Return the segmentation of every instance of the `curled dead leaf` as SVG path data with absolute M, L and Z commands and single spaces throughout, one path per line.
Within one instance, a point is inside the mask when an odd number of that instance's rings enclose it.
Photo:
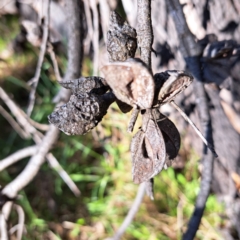
M 130 59 L 125 62 L 118 62 L 110 64 L 105 66 L 101 69 L 105 76 L 106 81 L 111 88 L 118 99 L 123 102 L 127 104 L 132 106 L 136 106 L 141 109 L 148 109 L 152 107 L 153 100 L 154 96 L 155 86 L 154 81 L 152 75 L 147 68 L 144 63 L 139 60 L 134 59 Z

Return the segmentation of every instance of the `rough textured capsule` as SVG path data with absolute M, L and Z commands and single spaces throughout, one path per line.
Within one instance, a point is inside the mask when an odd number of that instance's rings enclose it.
M 133 28 L 126 22 L 114 11 L 111 13 L 110 20 L 110 26 L 109 30 L 107 34 L 107 48 L 109 59 L 110 62 L 119 61 L 124 61 L 128 59 L 129 58 L 133 58 L 135 54 L 137 47 L 137 38 L 136 30 Z

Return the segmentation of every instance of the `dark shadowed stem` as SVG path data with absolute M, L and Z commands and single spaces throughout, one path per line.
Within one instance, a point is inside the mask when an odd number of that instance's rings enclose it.
M 151 20 L 151 0 L 138 0 L 138 29 L 137 27 L 138 42 L 140 43 L 141 51 L 141 58 L 147 65 L 150 71 L 151 72 L 152 72 L 151 65 L 151 53 L 153 38 Z M 120 238 L 126 230 L 127 228 L 131 223 L 141 204 L 145 193 L 146 191 L 146 184 L 144 181 L 139 187 L 138 192 L 134 201 L 123 223 L 119 229 L 116 234 L 112 239 L 116 240 Z M 133 118 L 137 118 L 138 113 L 138 109 L 133 109 L 133 113 L 132 114 Z M 130 123 L 133 124 L 132 129 L 133 127 L 135 123 L 133 123 L 131 118 Z
M 196 43 L 194 37 L 190 31 L 186 22 L 183 12 L 182 7 L 179 2 L 179 0 L 167 0 L 166 3 L 169 9 L 170 14 L 173 18 L 178 35 L 180 44 L 180 51 L 184 58 L 187 64 L 188 69 L 190 70 L 193 75 L 195 79 L 194 84 L 194 91 L 197 105 L 202 127 L 203 134 L 209 143 L 214 146 L 213 142 L 212 133 L 211 119 L 209 111 L 207 98 L 203 83 L 200 60 L 201 50 L 200 46 Z M 193 240 L 199 227 L 209 193 L 212 179 L 213 169 L 213 164 L 214 156 L 211 151 L 207 151 L 207 149 L 204 145 L 203 158 L 203 166 L 202 179 L 199 193 L 195 205 L 195 209 L 191 218 L 189 222 L 187 230 L 183 237 L 184 240 Z
M 81 74 L 81 69 L 83 50 L 83 38 L 81 29 L 82 27 L 81 12 L 82 14 L 82 6 L 80 1 L 68 0 L 66 3 L 67 20 L 68 32 L 68 64 L 66 73 L 64 79 L 73 79 L 78 78 Z M 56 142 L 59 131 L 57 128 L 52 125 L 46 133 L 42 140 L 38 145 L 38 148 L 35 155 L 31 157 L 31 158 L 24 170 L 10 183 L 2 190 L 2 193 L 9 197 L 16 197 L 19 191 L 23 189 L 35 177 L 39 170 L 41 166 L 45 161 L 47 155 L 50 150 L 52 145 Z M 11 207 L 7 202 L 4 207 L 4 211 L 3 211 L 5 219 L 8 218 Z M 61 90 L 62 94 L 62 99 L 67 99 L 69 95 L 66 91 Z
M 42 65 L 44 60 L 45 53 L 46 51 L 48 38 L 49 32 L 49 27 L 50 9 L 50 4 L 51 0 L 46 0 L 46 5 L 47 9 L 44 20 L 43 31 L 43 35 L 41 47 L 39 56 L 37 66 L 34 77 L 31 81 L 32 83 L 32 87 L 29 98 L 29 105 L 27 111 L 28 116 L 30 116 L 34 107 L 35 101 L 35 97 L 36 91 L 38 84 L 41 72 Z

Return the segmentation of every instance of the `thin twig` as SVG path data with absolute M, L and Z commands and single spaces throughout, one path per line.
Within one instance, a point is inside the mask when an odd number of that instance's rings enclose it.
M 47 124 L 43 124 L 35 121 L 30 118 L 28 118 L 29 123 L 35 128 L 42 131 L 48 131 L 50 127 L 51 126 Z M 23 112 L 26 118 L 28 116 Z
M 31 115 L 35 102 L 35 97 L 36 91 L 38 84 L 41 72 L 42 65 L 44 60 L 45 52 L 46 52 L 48 37 L 49 30 L 50 6 L 50 1 L 52 0 L 46 0 L 47 8 L 47 14 L 45 15 L 43 29 L 43 36 L 41 45 L 40 52 L 38 60 L 37 66 L 34 77 L 33 78 L 31 81 L 32 83 L 32 87 L 29 98 L 29 105 L 27 111 L 28 116 L 32 116 Z
M 93 26 L 91 14 L 90 10 L 89 1 L 90 0 L 84 0 L 84 10 L 86 18 L 87 28 L 87 36 L 86 36 L 84 41 L 85 51 L 86 54 L 89 54 L 90 50 L 91 42 L 92 42 L 93 30 Z
M 63 180 L 68 186 L 75 195 L 76 197 L 80 196 L 81 192 L 80 191 L 76 185 L 72 180 L 65 170 L 62 167 L 54 156 L 50 153 L 47 155 L 47 159 L 51 167 L 60 175 Z
M 37 150 L 37 146 L 32 146 L 20 150 L 11 155 L 6 158 L 1 160 L 0 163 L 0 172 L 2 171 L 11 165 L 24 158 L 31 156 L 35 154 Z
M 15 198 L 20 190 L 21 190 L 35 177 L 44 161 L 45 161 L 45 157 L 57 139 L 58 133 L 59 132 L 57 128 L 53 126 L 51 126 L 49 130 L 42 140 L 41 144 L 39 144 L 39 146 L 35 155 L 31 157 L 31 158 L 28 164 L 22 172 L 11 182 L 2 190 L 2 193 L 11 198 Z
M 18 105 L 14 102 L 4 90 L 0 87 L 0 97 L 8 107 L 16 119 L 19 125 L 23 128 L 25 133 L 28 134 L 28 137 L 37 132 L 36 128 L 42 131 L 46 131 L 49 129 L 49 125 L 43 124 L 36 122 L 28 117 L 26 113 L 22 111 Z
M 221 104 L 225 113 L 233 127 L 240 135 L 240 117 L 237 113 L 229 104 L 224 101 L 221 101 Z
M 19 124 L 21 125 L 25 132 L 30 132 L 32 134 L 36 132 L 36 129 L 30 124 L 29 123 L 22 111 L 14 102 L 2 88 L 0 86 L 0 97 L 8 107 L 12 113 L 15 117 Z
M 15 208 L 18 214 L 18 227 L 17 236 L 17 240 L 21 240 L 22 238 L 23 233 L 24 229 L 24 227 L 25 215 L 23 210 L 22 207 L 16 204 L 14 204 L 14 208 Z
M 0 105 L 0 114 L 7 120 L 14 130 L 18 133 L 21 138 L 25 139 L 30 137 L 30 135 L 22 129 L 19 125 L 7 111 Z
M 174 101 L 169 102 L 171 103 L 171 104 L 175 109 L 179 111 L 179 112 L 182 116 L 193 128 L 198 135 L 202 140 L 205 145 L 210 149 L 216 158 L 218 157 L 218 156 L 213 146 L 211 146 L 211 145 L 202 134 L 198 128 L 196 126 L 189 118 L 181 109 Z
M 100 2 L 99 0 L 100 9 L 101 25 L 103 29 L 103 35 L 105 44 L 107 44 L 107 33 L 109 25 L 108 22 L 109 24 L 109 20 L 110 12 L 109 5 L 107 1 L 108 0 L 101 0 Z
M 145 187 L 146 189 L 145 183 L 141 183 L 138 189 L 138 191 L 135 199 L 127 215 L 124 220 L 124 221 L 121 226 L 116 233 L 113 238 L 110 239 L 115 240 L 116 240 L 120 239 L 122 235 L 123 235 L 127 228 L 129 226 L 137 212 L 142 202 L 143 198 L 145 194 Z
M 0 213 L 0 234 L 1 240 L 8 240 L 9 238 L 8 239 L 7 226 L 5 217 L 3 213 Z
M 93 75 L 97 75 L 98 71 L 99 63 L 99 21 L 98 12 L 96 4 L 96 0 L 90 0 L 90 5 L 92 9 L 93 15 L 93 30 L 94 28 L 93 37 L 93 49 L 94 53 L 93 62 Z
M 60 74 L 58 64 L 56 58 L 55 52 L 53 51 L 53 47 L 51 43 L 49 41 L 48 44 L 48 49 L 47 49 L 50 55 L 53 65 L 55 75 L 58 82 L 62 81 L 62 78 Z

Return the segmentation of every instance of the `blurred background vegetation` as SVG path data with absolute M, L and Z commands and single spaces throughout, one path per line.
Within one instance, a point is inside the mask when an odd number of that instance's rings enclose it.
M 24 239 L 103 239 L 113 235 L 124 219 L 135 197 L 138 186 L 133 183 L 131 177 L 131 164 L 129 150 L 130 141 L 132 135 L 126 132 L 129 116 L 121 113 L 114 103 L 104 118 L 94 131 L 84 136 L 67 136 L 62 132 L 53 150 L 53 154 L 81 191 L 81 196 L 76 197 L 66 185 L 57 173 L 45 163 L 36 177 L 20 194 L 16 202 L 23 207 L 26 217 Z M 194 208 L 195 200 L 199 190 L 200 177 L 199 160 L 200 156 L 192 149 L 187 149 L 182 146 L 177 160 L 181 159 L 181 167 L 176 165 L 161 172 L 155 179 L 155 198 L 153 202 L 146 196 L 140 209 L 127 231 L 123 239 L 180 239 Z M 7 14 L 0 16 L 0 84 L 23 110 L 27 108 L 30 86 L 26 83 L 34 74 L 39 52 L 39 48 L 27 43 L 21 51 L 11 51 L 11 45 L 19 32 L 20 16 Z M 37 88 L 36 101 L 32 116 L 35 121 L 46 124 L 48 115 L 53 111 L 54 106 L 52 100 L 60 88 L 56 80 L 50 57 L 46 55 L 42 69 L 39 84 Z M 208 199 L 206 209 L 196 239 L 222 239 L 220 231 L 227 223 L 224 206 L 217 201 L 212 193 Z M 12 128 L 6 119 L 0 114 L 0 149 L 0 160 L 18 150 L 33 144 L 33 140 L 23 140 Z M 27 157 L 0 173 L 0 185 L 3 187 L 17 176 L 23 169 L 28 161 Z M 93 76 L 93 64 L 90 56 L 85 56 L 83 63 L 82 76 Z M 65 54 L 58 54 L 57 59 L 61 73 L 65 72 L 67 61 Z M 17 223 L 16 213 L 12 212 L 9 222 L 11 227 Z M 0 103 L 5 108 L 4 103 Z

